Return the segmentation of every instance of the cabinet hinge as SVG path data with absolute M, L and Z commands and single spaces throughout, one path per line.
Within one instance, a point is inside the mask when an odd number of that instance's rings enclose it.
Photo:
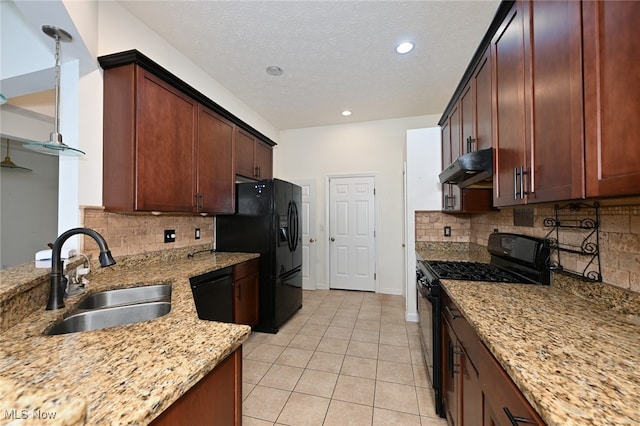
M 377 273 L 374 273 L 374 280 L 378 279 L 377 278 Z

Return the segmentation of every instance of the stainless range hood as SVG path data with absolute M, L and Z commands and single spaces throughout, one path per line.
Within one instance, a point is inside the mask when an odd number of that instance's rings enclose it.
M 492 148 L 487 148 L 465 154 L 461 156 L 439 174 L 439 179 L 441 183 L 447 183 L 456 185 L 462 188 L 492 188 L 493 164 L 493 153 Z

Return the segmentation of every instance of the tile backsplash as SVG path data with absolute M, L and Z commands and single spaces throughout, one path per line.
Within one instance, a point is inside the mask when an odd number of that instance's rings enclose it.
M 212 216 L 176 215 L 162 214 L 157 216 L 149 214 L 125 214 L 105 212 L 102 207 L 81 207 L 83 226 L 96 230 L 105 238 L 113 256 L 118 256 L 138 254 L 169 249 L 173 249 L 209 243 L 213 245 L 214 239 L 214 220 Z M 96 260 L 99 250 L 95 242 L 89 237 L 83 236 L 82 252 L 88 255 L 92 254 Z M 171 243 L 164 243 L 164 229 L 171 229 L 176 231 L 176 241 Z M 201 239 L 195 240 L 195 228 L 200 228 Z
M 533 211 L 534 227 L 514 226 L 514 209 L 504 209 L 492 212 L 471 214 L 446 214 L 441 212 L 427 211 L 416 212 L 415 218 L 416 232 L 416 242 L 465 242 L 474 243 L 486 247 L 488 235 L 496 229 L 502 232 L 509 232 L 541 237 L 546 236 L 552 229 L 544 226 L 544 218 L 556 216 L 553 206 L 544 206 L 540 207 L 530 207 Z M 599 240 L 600 250 L 600 263 L 603 282 L 640 293 L 640 206 L 624 206 L 620 207 L 599 207 L 600 223 Z M 568 269 L 582 271 L 586 266 L 586 259 L 568 256 L 564 256 L 561 263 Z M 451 237 L 444 237 L 444 226 L 451 226 Z M 589 211 L 575 212 L 576 217 L 589 216 Z M 567 234 L 566 238 L 577 238 Z M 566 235 L 561 233 L 561 241 Z

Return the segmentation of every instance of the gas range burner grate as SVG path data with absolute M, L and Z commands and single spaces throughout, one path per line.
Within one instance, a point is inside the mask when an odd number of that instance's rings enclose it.
M 514 274 L 487 263 L 452 261 L 426 261 L 427 266 L 431 269 L 436 276 L 441 279 L 476 281 L 501 282 L 513 282 L 511 283 L 525 282 L 522 278 Z

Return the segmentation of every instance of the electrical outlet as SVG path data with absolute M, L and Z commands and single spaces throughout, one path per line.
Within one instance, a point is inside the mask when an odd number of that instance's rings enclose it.
M 164 230 L 164 243 L 168 243 L 175 242 L 176 240 L 176 235 L 175 230 Z
M 201 233 L 200 228 L 195 228 L 195 239 L 197 240 L 201 238 Z
M 447 237 L 451 237 L 451 227 L 449 226 L 445 226 L 444 229 L 444 236 Z

